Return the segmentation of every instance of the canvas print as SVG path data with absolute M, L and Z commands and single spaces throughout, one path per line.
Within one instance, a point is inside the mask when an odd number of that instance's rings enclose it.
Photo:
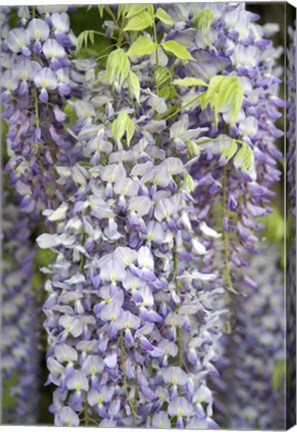
M 0 10 L 1 116 L 1 230 L 2 248 L 1 271 L 1 424 L 181 429 L 283 430 L 296 424 L 296 56 L 295 9 L 287 3 L 204 2 L 178 3 L 162 4 L 122 4 L 34 6 L 2 6 Z

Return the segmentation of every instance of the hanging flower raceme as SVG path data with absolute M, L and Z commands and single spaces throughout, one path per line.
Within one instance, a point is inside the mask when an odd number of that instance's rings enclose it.
M 287 109 L 287 118 L 289 122 L 287 134 L 288 149 L 287 154 L 288 167 L 287 172 L 287 183 L 289 199 L 289 210 L 290 214 L 289 218 L 293 217 L 293 223 L 289 223 L 288 236 L 288 250 L 287 257 L 288 261 L 287 276 L 287 289 L 286 293 L 287 317 L 286 350 L 287 359 L 296 357 L 296 335 L 294 330 L 296 326 L 296 227 L 296 102 L 296 29 L 288 29 L 290 43 L 287 52 L 287 64 L 288 68 L 287 83 L 287 96 L 288 100 Z M 292 371 L 288 380 L 286 390 L 287 413 L 286 419 L 288 423 L 294 423 L 294 409 L 296 398 L 294 391 L 294 385 L 296 388 L 296 373 Z
M 214 228 L 223 229 L 223 243 L 217 258 L 221 264 L 221 275 L 228 299 L 241 290 L 239 285 L 251 289 L 253 284 L 245 277 L 240 277 L 238 270 L 249 265 L 248 254 L 257 252 L 258 232 L 263 226 L 258 221 L 258 217 L 264 216 L 272 211 L 268 206 L 274 194 L 270 189 L 273 182 L 279 181 L 280 173 L 276 165 L 281 155 L 275 144 L 275 140 L 284 134 L 275 127 L 275 122 L 281 115 L 279 108 L 285 105 L 278 97 L 279 75 L 280 71 L 275 62 L 281 53 L 281 49 L 275 49 L 269 39 L 275 30 L 275 26 L 261 27 L 255 24 L 256 15 L 246 11 L 244 4 L 231 5 L 213 4 L 196 11 L 190 10 L 191 19 L 188 25 L 175 33 L 175 39 L 187 43 L 193 57 L 200 61 L 186 63 L 182 73 L 187 77 L 176 82 L 181 87 L 180 94 L 188 108 L 190 128 L 207 127 L 206 136 L 210 139 L 198 139 L 200 155 L 196 163 L 192 165 L 191 174 L 197 183 L 196 194 L 199 217 Z M 189 8 L 173 6 L 168 12 L 182 20 L 189 14 Z M 209 84 L 208 90 L 199 99 L 199 86 L 202 80 Z M 221 221 L 220 227 L 216 226 L 218 217 Z M 194 147 L 192 143 L 183 146 Z M 219 73 L 214 79 L 210 77 Z M 198 25 L 198 35 L 195 29 Z
M 79 131 L 78 137 L 94 163 L 88 170 L 78 165 L 72 168 L 57 168 L 63 182 L 72 180 L 77 186 L 77 193 L 69 202 L 48 215 L 49 219 L 61 220 L 56 235 L 42 235 L 38 240 L 39 247 L 50 248 L 60 254 L 49 271 L 52 275 L 47 287 L 51 294 L 44 307 L 48 318 L 46 325 L 52 347 L 48 353 L 49 380 L 57 385 L 57 399 L 53 406 L 57 424 L 66 424 L 58 409 L 61 403 L 72 411 L 71 424 L 91 418 L 103 425 L 148 425 L 145 420 L 148 414 L 153 414 L 153 424 L 167 424 L 172 416 L 178 427 L 199 425 L 204 428 L 211 424 L 212 396 L 205 383 L 204 376 L 211 369 L 211 354 L 202 348 L 211 345 L 211 328 L 218 317 L 218 312 L 211 309 L 211 299 L 221 291 L 205 289 L 217 276 L 196 268 L 207 250 L 197 237 L 191 237 L 195 230 L 187 214 L 193 213 L 192 201 L 183 179 L 188 175 L 182 159 L 174 156 L 174 148 L 160 141 L 160 147 L 156 145 L 157 133 L 165 128 L 165 122 L 154 122 L 152 118 L 142 117 L 133 119 L 123 110 L 129 97 L 128 91 L 124 89 L 113 100 L 113 120 L 111 127 L 89 123 Z M 134 129 L 128 146 L 128 128 L 119 138 L 116 126 L 124 112 L 127 125 Z M 108 86 L 104 81 L 97 91 L 100 96 Z M 107 95 L 101 103 L 102 109 L 111 96 Z M 141 91 L 144 106 L 147 95 Z M 202 402 L 208 407 L 205 413 Z
M 11 202 L 6 195 L 4 199 L 5 205 L 2 217 L 3 252 L 2 273 L 3 301 L 1 351 L 1 381 L 4 386 L 4 391 L 10 401 L 3 421 L 15 424 L 34 424 L 37 420 L 36 406 L 39 396 L 40 379 L 39 322 L 36 300 L 32 289 L 34 248 L 30 240 L 31 231 L 28 217 L 20 217 L 20 211 L 17 205 Z
M 295 103 L 296 91 L 296 68 L 295 64 L 296 56 L 296 45 L 295 41 L 297 32 L 290 29 L 290 37 L 291 41 L 287 53 L 288 60 L 287 83 L 287 101 L 288 99 L 287 107 L 288 129 L 287 133 L 288 143 L 288 154 L 287 152 L 288 164 L 287 177 L 289 188 L 290 211 L 293 216 L 296 217 L 296 107 Z
M 212 364 L 214 353 L 211 348 L 213 341 L 220 312 L 213 307 L 213 299 L 224 291 L 215 284 L 217 274 L 209 272 L 210 240 L 221 236 L 204 222 L 199 224 L 192 194 L 195 184 L 188 171 L 188 163 L 193 161 L 184 149 L 179 148 L 174 135 L 176 127 L 157 117 L 169 108 L 164 98 L 155 93 L 153 74 L 156 60 L 153 55 L 148 62 L 140 65 L 136 59 L 132 65 L 128 57 L 133 58 L 133 44 L 127 54 L 120 48 L 112 54 L 113 64 L 108 58 L 106 71 L 100 72 L 90 91 L 89 101 L 79 103 L 84 121 L 74 127 L 74 132 L 90 165 L 76 165 L 72 168 L 61 166 L 57 168 L 60 184 L 75 184 L 77 191 L 69 200 L 54 211 L 46 211 L 47 219 L 59 221 L 57 234 L 44 234 L 37 239 L 40 247 L 49 248 L 58 253 L 57 259 L 48 271 L 51 275 L 46 289 L 51 293 L 44 309 L 48 317 L 46 324 L 51 346 L 48 354 L 49 380 L 57 386 L 53 407 L 57 425 L 94 421 L 101 425 L 198 427 L 205 428 L 214 425 L 212 418 L 213 397 L 206 380 L 208 374 L 217 373 Z M 206 129 L 197 128 L 184 133 L 194 138 L 199 137 Z M 123 80 L 123 73 L 118 72 L 119 59 L 128 66 Z M 95 109 L 102 114 L 98 122 Z M 187 126 L 187 116 L 182 120 Z
M 53 165 L 57 162 L 66 164 L 79 156 L 70 135 L 66 132 L 67 116 L 65 112 L 68 97 L 78 95 L 81 91 L 76 84 L 80 75 L 74 62 L 69 59 L 75 47 L 75 39 L 70 29 L 69 15 L 63 11 L 57 13 L 53 7 L 48 12 L 42 7 L 36 9 L 20 8 L 20 27 L 10 29 L 4 37 L 1 56 L 1 66 L 3 72 L 1 78 L 1 99 L 3 106 L 2 116 L 8 124 L 8 130 L 6 137 L 8 152 L 10 159 L 5 169 L 10 172 L 10 182 L 22 197 L 21 208 L 23 212 L 32 213 L 38 218 L 42 209 L 53 206 L 56 198 L 62 202 L 63 197 L 55 182 Z
M 19 10 L 20 26 L 8 32 L 4 42 L 2 64 L 5 71 L 2 77 L 4 114 L 9 126 L 7 137 L 10 160 L 6 168 L 12 171 L 10 180 L 22 198 L 21 209 L 38 219 L 41 211 L 52 230 L 36 239 L 40 248 L 52 251 L 57 255 L 52 264 L 41 269 L 48 277 L 45 287 L 48 297 L 44 305 L 49 348 L 47 354 L 48 382 L 56 387 L 50 409 L 58 426 L 85 425 L 200 429 L 215 428 L 213 380 L 219 373 L 215 365 L 222 355 L 222 322 L 230 328 L 230 295 L 240 290 L 238 280 L 255 289 L 251 278 L 243 275 L 239 268 L 248 266 L 247 253 L 255 252 L 256 234 L 261 226 L 255 218 L 271 212 L 267 206 L 273 194 L 268 187 L 280 178 L 275 162 L 280 156 L 273 141 L 280 135 L 274 124 L 279 115 L 277 108 L 283 104 L 277 97 L 278 80 L 275 60 L 279 53 L 273 51 L 267 29 L 254 25 L 256 16 L 246 11 L 243 4 L 188 5 L 158 6 L 144 5 L 99 6 L 100 17 L 111 17 L 103 23 L 106 38 L 116 42 L 97 60 L 71 61 L 74 44 L 66 9 L 37 8 L 33 17 L 25 7 Z M 78 39 L 77 50 L 102 33 L 87 30 Z M 66 124 L 69 110 L 77 116 Z M 106 57 L 106 65 L 99 62 Z
M 253 258 L 247 275 L 255 281 L 255 287 L 240 303 L 236 312 L 235 329 L 231 336 L 224 338 L 225 350 L 228 354 L 229 366 L 224 369 L 221 379 L 224 384 L 224 394 L 230 396 L 229 400 L 224 402 L 224 415 L 231 427 L 238 429 L 245 427 L 267 429 L 274 427 L 283 428 L 285 424 L 285 331 L 283 318 L 285 311 L 285 299 L 283 293 L 283 272 L 279 265 L 279 256 L 276 247 L 270 246 L 261 246 L 261 255 Z

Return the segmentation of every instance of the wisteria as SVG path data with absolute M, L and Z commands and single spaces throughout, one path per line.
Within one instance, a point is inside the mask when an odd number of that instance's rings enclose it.
M 2 116 L 10 127 L 6 135 L 7 149 L 10 159 L 5 168 L 10 173 L 10 182 L 15 188 L 19 195 L 23 197 L 20 207 L 23 212 L 33 215 L 38 219 L 43 208 L 51 208 L 56 206 L 56 200 L 63 201 L 63 196 L 55 181 L 54 163 L 68 164 L 77 156 L 73 141 L 66 130 L 67 116 L 63 111 L 64 106 L 70 96 L 74 96 L 82 91 L 82 86 L 78 87 L 77 81 L 80 81 L 80 74 L 70 57 L 75 47 L 75 39 L 70 30 L 70 22 L 65 7 L 61 11 L 49 13 L 45 7 L 39 7 L 29 12 L 28 7 L 19 12 L 21 18 L 19 27 L 7 31 L 7 36 L 2 44 L 1 61 L 2 74 L 1 79 L 3 111 Z
M 3 288 L 3 304 L 1 350 L 1 379 L 7 397 L 10 397 L 13 401 L 12 405 L 7 404 L 7 410 L 4 421 L 14 424 L 35 424 L 37 419 L 36 405 L 38 400 L 38 393 L 40 373 L 40 363 L 39 340 L 40 335 L 39 324 L 40 314 L 37 313 L 37 304 L 32 291 L 33 263 L 34 249 L 30 240 L 30 226 L 28 218 L 20 218 L 20 211 L 17 205 L 9 202 L 8 197 L 4 197 L 5 201 L 4 215 L 2 215 L 3 253 L 1 284 Z
M 85 30 L 77 37 L 71 18 L 83 10 L 79 8 L 37 6 L 1 9 L 1 89 L 2 117 L 6 125 L 5 169 L 12 194 L 4 198 L 4 249 L 10 257 L 4 270 L 5 308 L 4 373 L 8 376 L 15 368 L 19 382 L 13 387 L 18 399 L 5 421 L 33 423 L 39 388 L 44 384 L 53 397 L 48 409 L 56 426 L 80 426 L 213 429 L 228 427 L 265 429 L 284 422 L 283 375 L 279 372 L 284 363 L 284 295 L 278 253 L 272 250 L 263 230 L 274 213 L 275 185 L 282 180 L 279 123 L 285 103 L 280 95 L 283 72 L 279 62 L 284 50 L 271 42 L 280 27 L 276 24 L 257 25 L 260 17 L 241 3 L 180 3 L 161 5 L 141 4 L 89 7 L 99 17 L 97 30 Z M 37 313 L 36 294 L 33 289 L 33 260 L 37 250 L 49 258 L 36 271 L 45 284 L 42 288 L 47 380 L 40 384 L 41 357 L 39 328 L 27 324 Z M 289 108 L 293 106 L 295 87 L 291 80 Z M 294 184 L 292 149 L 288 178 Z M 20 340 L 20 321 L 24 327 L 24 348 Z M 28 386 L 33 395 L 27 407 L 26 400 Z M 295 130 L 292 122 L 288 135 L 293 136 Z
M 247 428 L 255 429 L 284 428 L 286 423 L 284 373 L 285 375 L 285 327 L 283 317 L 285 313 L 285 298 L 282 288 L 284 272 L 280 265 L 280 258 L 277 248 L 270 245 L 268 250 L 261 246 L 261 255 L 253 258 L 248 273 L 249 277 L 257 281 L 257 285 L 237 306 L 235 321 L 235 330 L 231 336 L 221 339 L 223 352 L 228 353 L 228 360 L 225 364 L 218 385 L 224 389 L 224 393 L 229 397 L 228 403 L 223 406 L 223 415 L 227 417 L 231 427 L 237 429 Z
M 288 321 L 287 324 L 287 337 L 286 352 L 293 365 L 296 363 L 296 335 L 295 331 L 296 325 L 296 223 L 296 161 L 296 29 L 288 28 L 288 34 L 290 43 L 287 52 L 288 67 L 287 76 L 288 98 L 287 109 L 287 117 L 288 121 L 287 130 L 287 144 L 288 148 L 287 155 L 288 161 L 287 176 L 289 211 L 290 217 L 292 217 L 288 239 L 288 269 L 286 301 Z M 295 391 L 296 385 L 296 368 L 291 367 L 286 384 L 286 395 L 288 402 L 287 411 L 286 415 L 288 420 L 292 424 L 296 422 L 296 411 L 295 413 L 296 397 Z

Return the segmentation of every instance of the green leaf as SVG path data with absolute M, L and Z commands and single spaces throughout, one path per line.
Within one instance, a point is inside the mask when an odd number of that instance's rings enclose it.
M 234 160 L 234 164 L 236 168 L 240 168 L 244 171 L 250 171 L 252 168 L 254 164 L 254 155 L 252 149 L 247 145 L 242 145 L 241 149 L 239 151 L 235 157 Z
M 128 116 L 127 112 L 123 111 L 125 112 L 121 112 L 118 116 L 117 119 L 114 120 L 112 124 L 112 130 L 114 138 L 121 140 L 124 135 L 126 130 L 126 124 Z
M 136 4 L 132 5 L 126 5 L 125 12 L 126 18 L 130 18 L 141 13 L 142 12 L 147 9 L 148 5 L 146 4 Z
M 151 16 L 148 12 L 144 11 L 139 14 L 132 17 L 124 28 L 124 31 L 138 31 L 143 30 L 152 25 L 153 24 L 153 20 Z
M 133 92 L 138 103 L 139 105 L 140 103 L 140 84 L 139 80 L 137 76 L 134 72 L 130 71 L 129 77 L 131 82 Z
M 238 146 L 236 142 L 236 140 L 232 140 L 231 143 L 222 153 L 220 160 L 225 160 L 228 162 L 235 154 L 237 152 Z
M 227 76 L 219 75 L 212 78 L 209 83 L 207 91 L 201 96 L 201 108 L 204 110 L 209 103 L 214 111 L 216 123 L 218 123 L 218 113 L 222 111 L 228 111 L 230 118 L 230 124 L 234 123 L 242 106 L 243 98 L 243 91 L 239 77 L 233 76 Z
M 191 175 L 187 173 L 185 173 L 183 179 L 184 186 L 186 191 L 190 193 L 194 191 L 195 187 L 195 183 Z
M 153 22 L 154 21 L 155 15 L 155 9 L 153 4 L 148 4 L 148 12 L 152 18 Z
M 104 10 L 104 5 L 98 5 L 98 10 L 100 18 L 103 18 Z
M 176 92 L 173 86 L 165 86 L 159 89 L 158 88 L 157 95 L 160 97 L 171 100 L 176 96 Z
M 157 50 L 157 46 L 158 45 L 153 42 L 146 36 L 141 36 L 132 44 L 127 53 L 128 56 L 140 56 L 149 55 L 156 51 Z
M 121 140 L 123 137 L 126 132 L 127 146 L 130 146 L 131 138 L 132 140 L 135 130 L 135 125 L 133 121 L 131 120 L 126 111 L 123 111 L 118 115 L 117 119 L 113 121 L 112 126 L 112 130 L 114 138 Z
M 161 44 L 164 49 L 177 57 L 183 60 L 195 60 L 185 47 L 177 42 L 173 40 L 169 40 L 162 43 Z
M 173 85 L 186 86 L 184 87 L 201 86 L 207 86 L 209 85 L 202 80 L 197 78 L 191 77 L 186 77 L 188 78 L 178 79 L 173 81 Z
M 163 24 L 168 25 L 173 25 L 175 24 L 175 20 L 162 8 L 158 8 L 156 12 L 156 16 Z
M 94 39 L 96 31 L 92 30 L 87 30 L 85 31 L 84 31 L 78 36 L 77 41 L 76 50 L 76 54 L 80 52 L 84 46 L 85 47 L 87 48 L 89 45 L 89 43 L 94 44 Z
M 129 148 L 131 140 L 133 138 L 135 130 L 135 125 L 133 121 L 128 117 L 128 119 L 126 125 L 126 129 L 127 145 Z
M 198 12 L 194 19 L 193 23 L 193 27 L 200 30 L 204 33 L 210 28 L 213 19 L 213 15 L 212 11 L 208 8 L 206 8 Z
M 112 84 L 116 78 L 119 81 L 120 87 L 128 76 L 130 72 L 130 63 L 128 57 L 124 51 L 120 47 L 119 49 L 112 51 L 109 55 L 107 59 L 106 68 L 106 76 L 110 84 Z
M 154 80 L 156 83 L 157 87 L 160 87 L 172 80 L 172 74 L 169 68 L 165 67 L 158 67 L 155 71 L 153 76 Z
M 63 111 L 67 116 L 69 120 L 70 124 L 74 125 L 73 124 L 78 120 L 78 117 L 74 110 L 73 105 L 69 101 L 65 106 Z
M 187 152 L 189 156 L 190 157 L 194 157 L 199 156 L 200 152 L 199 146 L 196 142 L 192 141 L 186 141 L 185 143 L 187 147 Z
M 118 19 L 123 15 L 125 14 L 125 11 L 127 7 L 127 5 L 120 4 L 118 7 L 117 16 Z

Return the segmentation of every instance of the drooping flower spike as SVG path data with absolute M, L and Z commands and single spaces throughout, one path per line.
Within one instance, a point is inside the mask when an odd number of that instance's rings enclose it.
M 44 305 L 49 348 L 47 353 L 48 381 L 56 387 L 50 409 L 58 426 L 98 425 L 103 426 L 171 427 L 204 429 L 217 427 L 213 410 L 214 394 L 211 380 L 220 374 L 215 364 L 223 350 L 219 342 L 225 325 L 229 333 L 233 325 L 232 306 L 243 299 L 240 281 L 252 289 L 253 283 L 240 269 L 249 265 L 249 253 L 255 253 L 261 224 L 255 219 L 270 212 L 268 205 L 273 195 L 269 188 L 281 176 L 275 165 L 280 155 L 273 142 L 280 134 L 275 125 L 282 102 L 277 96 L 278 84 L 276 61 L 278 54 L 262 28 L 254 23 L 258 16 L 247 11 L 244 4 L 178 5 L 159 7 L 146 4 L 98 8 L 100 15 L 111 17 L 104 22 L 105 36 L 117 43 L 107 57 L 106 65 L 91 60 L 72 62 L 71 57 L 75 43 L 66 10 L 41 7 L 31 17 L 26 9 L 19 12 L 21 26 L 8 32 L 5 51 L 12 56 L 12 61 L 3 54 L 2 100 L 5 105 L 4 117 L 9 124 L 8 138 L 10 180 L 22 198 L 21 209 L 36 219 L 42 214 L 52 229 L 37 238 L 38 247 L 54 251 L 56 257 L 50 266 L 41 269 L 48 277 L 45 287 L 48 297 Z M 82 33 L 77 42 L 78 50 L 101 33 L 91 31 Z M 78 118 L 66 124 L 67 106 Z M 12 73 L 14 67 L 22 65 L 22 72 Z

